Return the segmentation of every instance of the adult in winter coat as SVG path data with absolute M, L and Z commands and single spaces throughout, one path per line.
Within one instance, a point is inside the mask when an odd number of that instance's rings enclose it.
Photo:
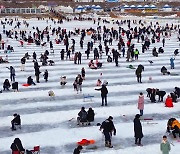
M 135 144 L 141 145 L 141 139 L 143 138 L 142 127 L 141 123 L 139 117 L 140 119 L 140 115 L 138 114 L 136 114 L 134 121 L 134 130 Z
M 15 70 L 11 65 L 10 68 L 8 68 L 10 71 L 10 77 L 11 81 L 15 82 Z
M 33 85 L 31 84 L 36 85 L 33 80 L 31 76 L 30 75 L 27 79 L 27 84 L 31 85 Z
M 135 73 L 136 73 L 138 83 L 142 83 L 141 79 L 142 77 L 142 69 L 140 69 L 139 67 L 137 68 Z
M 19 151 L 19 153 L 24 154 L 25 153 L 25 149 L 23 147 L 20 139 L 19 138 L 15 138 L 14 142 L 12 143 L 10 148 L 12 149 L 12 154 L 13 154 L 14 151 Z
M 170 72 L 168 72 L 166 67 L 164 65 L 161 69 L 161 73 L 163 73 L 163 75 L 168 74 L 170 74 Z
M 79 117 L 77 119 L 78 123 L 81 122 L 87 122 L 87 112 L 85 111 L 85 107 L 82 107 L 80 112 L 78 114 Z
M 163 136 L 163 139 L 161 144 L 160 145 L 160 149 L 162 153 L 163 154 L 169 154 L 169 153 L 171 149 L 170 143 L 168 142 L 167 137 L 168 136 Z
M 110 117 L 104 121 L 100 127 L 100 132 L 103 128 L 103 133 L 105 137 L 105 146 L 110 148 L 114 147 L 111 145 L 111 139 L 112 133 L 113 131 L 115 136 L 116 134 L 116 130 L 114 124 L 112 120 L 113 120 L 113 117 L 112 116 L 108 116 Z
M 168 121 L 167 126 L 167 132 L 171 133 L 170 132 L 171 129 L 172 131 L 173 137 L 176 138 L 176 133 L 179 134 L 179 138 L 180 136 L 180 123 L 178 122 L 179 121 L 174 118 L 170 118 Z
M 24 56 L 22 59 L 21 57 L 21 71 L 24 71 L 25 65 L 26 60 Z
M 81 93 L 82 89 L 82 85 L 83 79 L 79 73 L 77 77 L 76 76 L 77 89 L 79 92 L 79 89 Z
M 105 106 L 107 106 L 107 97 L 108 91 L 106 85 L 101 85 L 103 86 L 99 89 L 94 89 L 100 91 L 101 91 L 102 105 L 100 106 L 104 106 L 104 99 L 105 101 Z
M 87 110 L 87 119 L 89 122 L 93 122 L 94 120 L 94 118 L 95 114 L 93 109 L 92 108 L 89 108 L 88 112 Z
M 144 96 L 142 92 L 141 92 L 139 96 L 138 103 L 138 108 L 140 111 L 140 116 L 144 115 L 143 114 L 144 106 Z
M 83 80 L 85 80 L 85 70 L 84 66 L 81 70 L 81 75 Z
M 174 60 L 176 59 L 171 57 L 170 59 L 170 63 L 171 69 L 174 69 Z
M 16 112 L 14 115 L 13 113 L 14 118 L 11 122 L 12 127 L 11 128 L 12 130 L 16 130 L 15 125 L 21 125 L 21 123 L 20 114 L 19 116 Z
M 83 148 L 81 145 L 78 145 L 78 147 L 74 149 L 74 150 L 73 154 L 80 154 L 80 153 Z
M 9 89 L 11 86 L 8 79 L 5 79 L 4 83 L 3 84 L 3 88 L 4 92 L 5 90 L 9 90 Z
M 177 96 L 179 99 L 180 95 L 180 88 L 179 87 L 175 87 L 175 91 L 174 92 Z
M 158 89 L 156 91 L 156 95 L 160 96 L 159 97 L 159 102 L 163 102 L 163 98 L 166 94 L 166 92 Z

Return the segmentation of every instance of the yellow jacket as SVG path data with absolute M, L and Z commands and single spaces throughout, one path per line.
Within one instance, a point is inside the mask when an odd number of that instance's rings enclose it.
M 175 124 L 180 130 L 180 122 L 179 124 L 178 120 L 174 120 L 172 123 L 172 128 L 174 128 Z

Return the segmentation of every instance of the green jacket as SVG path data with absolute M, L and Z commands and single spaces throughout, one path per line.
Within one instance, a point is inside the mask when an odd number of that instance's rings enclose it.
M 160 149 L 162 152 L 162 154 L 169 154 L 169 152 L 171 149 L 170 143 L 168 141 L 165 143 L 162 142 L 160 145 Z
M 138 50 L 134 50 L 134 54 L 137 55 L 139 54 L 139 51 Z

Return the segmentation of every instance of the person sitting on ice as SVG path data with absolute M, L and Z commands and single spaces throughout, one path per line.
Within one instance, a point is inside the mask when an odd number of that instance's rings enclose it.
M 33 80 L 31 76 L 30 75 L 27 79 L 27 84 L 29 85 L 33 85 L 31 84 L 36 85 Z
M 102 67 L 102 63 L 97 60 L 99 59 L 96 59 L 96 64 L 97 68 L 101 68 Z
M 164 53 L 164 51 L 162 47 L 161 47 L 158 49 L 158 53 Z
M 168 95 L 165 102 L 165 107 L 173 107 L 173 102 L 171 97 L 169 96 L 171 95 Z
M 20 115 L 19 115 L 16 113 L 12 115 L 14 116 L 14 117 L 12 121 L 11 122 L 12 128 L 11 126 L 12 131 L 16 130 L 15 125 L 21 125 L 21 120 Z
M 167 123 L 167 132 L 170 133 L 171 133 L 172 130 L 173 137 L 176 138 L 176 134 L 179 134 L 179 138 L 180 136 L 180 124 L 177 119 L 173 118 L 170 118 Z
M 161 69 L 161 73 L 164 75 L 166 74 L 170 74 L 170 72 L 168 72 L 166 67 L 164 65 Z
M 0 56 L 0 63 L 8 63 L 8 61 L 7 60 L 2 58 L 2 56 Z
M 89 64 L 87 65 L 92 69 L 97 69 L 97 68 L 94 64 L 93 60 L 90 60 Z
M 18 152 L 20 154 L 24 154 L 25 153 L 25 149 L 23 147 L 20 139 L 19 138 L 15 138 L 13 143 L 12 143 L 10 148 L 11 148 L 13 154 L 15 151 Z
M 177 96 L 179 99 L 180 95 L 180 88 L 179 87 L 175 87 L 175 91 L 174 92 Z
M 101 86 L 102 84 L 101 80 L 99 79 L 98 78 L 96 85 L 97 86 Z
M 60 79 L 60 83 L 61 85 L 65 85 L 67 83 L 66 78 L 66 76 L 62 76 Z
M 158 51 L 157 53 L 155 46 L 152 51 L 152 55 L 156 57 L 158 57 Z
M 92 108 L 89 108 L 88 112 L 87 110 L 87 118 L 88 122 L 93 122 L 94 120 L 94 118 L 95 114 L 93 109 Z
M 110 55 L 108 55 L 107 62 L 112 62 L 112 59 Z
M 174 54 L 176 57 L 179 53 L 178 49 L 177 48 L 174 52 Z
M 172 99 L 172 102 L 175 102 L 176 104 L 177 100 L 177 95 L 173 92 L 171 92 L 170 95 Z
M 5 79 L 4 83 L 3 84 L 3 89 L 4 91 L 7 90 L 9 91 L 10 86 L 11 87 L 10 83 L 8 79 Z
M 86 122 L 87 122 L 87 112 L 85 111 L 85 107 L 82 107 L 80 113 L 79 111 L 77 119 L 78 125 L 81 123 Z

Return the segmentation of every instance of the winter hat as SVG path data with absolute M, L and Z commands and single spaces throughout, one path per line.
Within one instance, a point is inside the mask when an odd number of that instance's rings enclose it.
M 113 117 L 112 116 L 109 116 L 108 120 L 109 119 L 113 120 Z
M 17 116 L 17 113 L 16 113 L 14 114 L 13 115 L 13 116 Z
M 134 117 L 139 119 L 140 117 L 140 115 L 139 114 L 135 114 L 137 115 Z

